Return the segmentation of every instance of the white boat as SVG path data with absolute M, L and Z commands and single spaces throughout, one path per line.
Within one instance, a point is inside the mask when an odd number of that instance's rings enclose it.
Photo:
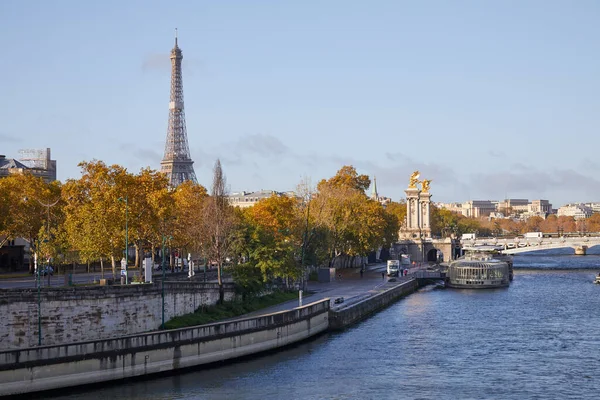
M 594 283 L 596 284 L 600 284 L 600 272 L 595 278 Z
M 497 250 L 492 246 L 475 246 L 470 248 L 463 248 L 466 252 L 464 256 L 456 260 L 449 265 L 447 275 L 447 286 L 455 288 L 467 288 L 471 289 L 504 287 L 509 286 L 512 276 L 512 261 L 504 256 L 496 254 Z

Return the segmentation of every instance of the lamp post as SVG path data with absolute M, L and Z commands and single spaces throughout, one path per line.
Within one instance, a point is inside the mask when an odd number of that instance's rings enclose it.
M 50 238 L 50 208 L 56 205 L 60 200 L 60 198 L 55 201 L 56 202 L 49 203 L 45 203 L 36 198 L 35 200 L 41 205 L 46 208 L 47 214 L 47 222 L 46 220 L 47 226 L 47 236 L 45 242 L 49 242 Z M 48 286 L 50 286 L 50 278 L 49 267 L 48 270 Z M 28 200 L 27 196 L 23 199 L 28 202 Z M 38 241 L 38 246 L 39 244 L 39 239 Z M 47 266 L 50 267 L 50 265 Z
M 167 237 L 166 237 L 163 232 L 162 237 L 162 249 L 161 253 L 162 259 L 161 266 L 162 264 L 162 275 L 161 288 L 162 308 L 161 306 L 162 312 L 162 320 L 161 329 L 165 329 L 165 301 L 164 284 L 166 276 L 165 275 L 165 244 Z M 170 239 L 173 237 L 169 236 L 168 238 Z
M 161 284 L 162 288 L 161 289 L 162 305 L 161 310 L 162 308 L 162 320 L 161 329 L 165 329 L 165 313 L 164 306 L 165 308 L 164 293 L 165 271 L 165 242 L 166 238 L 163 232 L 162 239 L 162 249 L 161 253 L 162 257 L 162 279 Z
M 128 254 L 128 195 L 124 198 L 121 197 L 117 200 L 126 202 L 125 203 L 125 251 L 124 255 L 125 275 L 125 284 L 128 284 L 128 272 L 127 268 Z
M 37 291 L 38 297 L 37 295 L 38 309 L 38 346 L 41 346 L 42 342 L 41 327 L 41 290 L 40 273 L 37 262 L 37 245 L 36 247 L 36 251 L 34 254 L 34 263 L 36 272 L 37 280 Z M 38 246 L 39 244 L 39 239 L 38 241 Z
M 34 266 L 36 273 L 37 288 L 38 322 L 38 346 L 42 346 L 42 338 L 41 315 L 41 272 L 37 261 L 40 242 L 39 237 L 35 246 L 34 261 Z M 60 198 L 52 203 L 44 203 L 37 198 L 35 199 L 41 206 L 46 207 L 47 215 L 47 237 L 46 242 L 49 242 L 50 234 L 50 208 L 56 205 L 60 200 Z M 48 265 L 48 286 L 50 286 L 50 265 Z M 28 201 L 27 196 L 23 200 Z

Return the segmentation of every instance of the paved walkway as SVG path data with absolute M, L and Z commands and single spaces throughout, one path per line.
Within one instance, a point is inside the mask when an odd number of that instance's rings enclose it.
M 337 270 L 341 275 L 341 279 L 337 278 L 332 282 L 308 282 L 308 291 L 313 294 L 303 296 L 303 306 L 326 298 L 331 298 L 331 308 L 343 307 L 349 304 L 355 303 L 396 285 L 399 282 L 405 281 L 411 278 L 411 273 L 420 268 L 418 267 L 409 269 L 409 277 L 397 277 L 391 278 L 386 275 L 386 263 L 380 263 L 368 266 L 362 277 L 360 274 L 360 268 L 343 269 Z M 287 310 L 300 306 L 297 299 L 262 309 L 242 316 L 239 318 L 250 317 Z M 344 297 L 344 302 L 340 304 L 335 304 L 334 300 L 340 297 Z M 382 278 L 382 271 L 384 274 Z

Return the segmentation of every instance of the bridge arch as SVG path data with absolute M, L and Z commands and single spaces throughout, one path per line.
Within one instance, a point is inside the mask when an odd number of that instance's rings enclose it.
M 438 262 L 438 251 L 441 256 L 440 259 L 443 259 L 443 253 L 439 250 L 435 248 L 431 248 L 433 249 L 428 250 L 426 256 L 426 261 L 429 262 Z

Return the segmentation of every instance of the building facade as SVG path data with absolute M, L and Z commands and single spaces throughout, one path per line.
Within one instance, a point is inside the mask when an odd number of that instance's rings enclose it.
M 43 179 L 48 183 L 56 180 L 56 160 L 51 160 L 51 148 L 44 149 L 26 149 L 18 151 L 21 155 L 20 160 L 8 158 L 4 155 L 0 155 L 0 178 L 9 176 L 13 174 L 22 174 L 26 172 Z
M 547 200 L 543 200 L 539 199 L 541 200 L 532 200 L 528 207 L 528 211 L 529 213 L 538 214 L 548 214 L 552 213 L 552 204 Z
M 558 208 L 557 217 L 564 216 L 572 217 L 577 220 L 589 218 L 593 213 L 592 208 L 584 204 L 568 204 Z
M 261 200 L 275 196 L 289 196 L 291 197 L 295 195 L 294 192 L 279 192 L 271 190 L 259 190 L 261 191 L 249 192 L 244 191 L 231 193 L 228 198 L 231 205 L 238 207 L 243 208 L 251 207 Z
M 469 201 L 462 203 L 461 211 L 463 216 L 475 218 L 484 217 L 489 217 L 489 215 L 497 210 L 495 201 L 487 200 L 469 200 Z

